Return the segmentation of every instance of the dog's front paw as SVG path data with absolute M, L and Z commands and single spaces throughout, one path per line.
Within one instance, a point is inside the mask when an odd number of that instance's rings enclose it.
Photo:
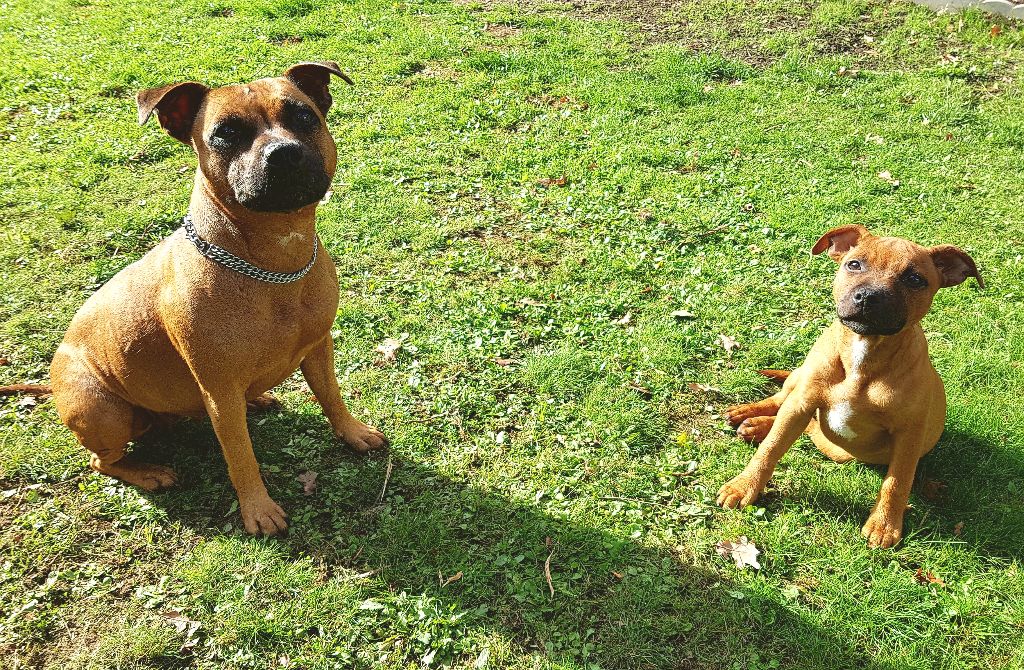
M 254 535 L 259 534 L 270 536 L 277 535 L 286 531 L 288 527 L 287 515 L 282 508 L 267 495 L 260 497 L 255 497 L 240 501 L 240 512 L 246 531 Z
M 889 548 L 895 546 L 900 540 L 902 536 L 902 518 L 897 518 L 893 515 L 888 515 L 881 512 L 872 512 L 862 529 L 862 535 L 866 538 L 870 548 Z
M 355 419 L 351 420 L 334 431 L 335 435 L 356 452 L 364 453 L 385 448 L 390 443 L 383 433 L 374 427 L 365 424 Z
M 761 493 L 763 486 L 748 475 L 740 474 L 722 486 L 718 493 L 717 504 L 728 509 L 745 507 L 755 501 Z

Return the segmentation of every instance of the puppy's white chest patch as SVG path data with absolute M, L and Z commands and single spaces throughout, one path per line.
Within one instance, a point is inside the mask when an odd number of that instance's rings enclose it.
M 853 414 L 852 408 L 849 402 L 843 402 L 829 408 L 826 419 L 831 430 L 838 435 L 846 439 L 855 439 L 856 433 L 851 429 L 850 424 Z

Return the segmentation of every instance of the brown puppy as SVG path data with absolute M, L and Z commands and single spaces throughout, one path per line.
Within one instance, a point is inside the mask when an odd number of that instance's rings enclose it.
M 862 531 L 871 547 L 891 547 L 901 539 L 904 516 L 918 460 L 934 447 L 944 429 L 946 402 L 943 384 L 929 359 L 924 331 L 919 323 L 927 312 L 938 289 L 958 285 L 971 275 L 984 286 L 972 258 L 950 244 L 927 248 L 901 238 L 875 237 L 860 225 L 837 227 L 819 239 L 811 251 L 814 255 L 825 251 L 841 265 L 833 289 L 838 317 L 817 340 L 803 365 L 791 373 L 764 371 L 770 376 L 786 379 L 781 391 L 764 401 L 728 408 L 727 417 L 745 440 L 762 442 L 746 468 L 719 490 L 718 503 L 727 508 L 744 507 L 758 498 L 779 460 L 805 429 L 818 449 L 838 463 L 856 459 L 869 463 L 890 465 L 875 506 Z
M 319 252 L 314 211 L 330 185 L 336 165 L 336 146 L 324 123 L 332 100 L 327 87 L 331 74 L 347 79 L 334 62 L 295 64 L 280 77 L 213 89 L 192 81 L 139 92 L 137 98 L 140 124 L 156 110 L 161 126 L 172 136 L 194 148 L 199 158 L 189 210 L 194 235 L 181 228 L 136 262 L 125 268 L 86 301 L 74 318 L 51 366 L 53 397 L 61 419 L 91 453 L 90 467 L 150 491 L 176 483 L 172 469 L 138 461 L 124 454 L 126 444 L 144 432 L 159 415 L 209 415 L 221 446 L 247 531 L 273 535 L 287 529 L 286 513 L 270 498 L 263 482 L 247 429 L 246 405 L 300 368 L 338 437 L 361 453 L 386 446 L 385 436 L 351 416 L 341 397 L 335 371 L 330 330 L 338 309 L 339 291 L 335 267 L 327 253 Z

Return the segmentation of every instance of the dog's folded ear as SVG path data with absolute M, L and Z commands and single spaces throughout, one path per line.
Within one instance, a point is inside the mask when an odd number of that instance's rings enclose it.
M 817 255 L 826 251 L 831 258 L 838 262 L 849 250 L 857 245 L 860 240 L 872 234 L 862 225 L 846 225 L 831 230 L 818 239 L 812 248 L 811 253 Z
M 345 73 L 341 71 L 337 63 L 330 61 L 323 62 L 303 62 L 292 66 L 285 71 L 283 76 L 293 82 L 299 89 L 313 100 L 323 114 L 326 115 L 333 101 L 329 91 L 329 81 L 331 75 L 338 76 L 350 85 L 355 84 Z
M 943 288 L 957 285 L 965 281 L 967 277 L 974 277 L 981 288 L 985 286 L 974 261 L 970 256 L 954 245 L 939 245 L 928 249 L 933 261 L 940 274 L 942 281 L 941 287 Z
M 136 95 L 139 125 L 144 124 L 155 110 L 161 127 L 171 136 L 186 144 L 190 144 L 190 138 L 193 124 L 202 102 L 209 90 L 205 85 L 195 82 L 182 82 L 161 87 L 142 90 Z

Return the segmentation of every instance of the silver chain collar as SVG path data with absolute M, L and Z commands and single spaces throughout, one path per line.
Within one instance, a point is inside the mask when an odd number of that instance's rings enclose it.
M 318 251 L 318 239 L 314 233 L 314 243 L 312 256 L 306 266 L 296 272 L 277 272 L 265 270 L 238 257 L 219 246 L 206 241 L 201 238 L 195 228 L 190 216 L 186 215 L 183 220 L 185 236 L 196 247 L 200 254 L 225 267 L 248 277 L 261 281 L 277 284 L 284 284 L 296 281 L 305 276 L 316 262 Z

